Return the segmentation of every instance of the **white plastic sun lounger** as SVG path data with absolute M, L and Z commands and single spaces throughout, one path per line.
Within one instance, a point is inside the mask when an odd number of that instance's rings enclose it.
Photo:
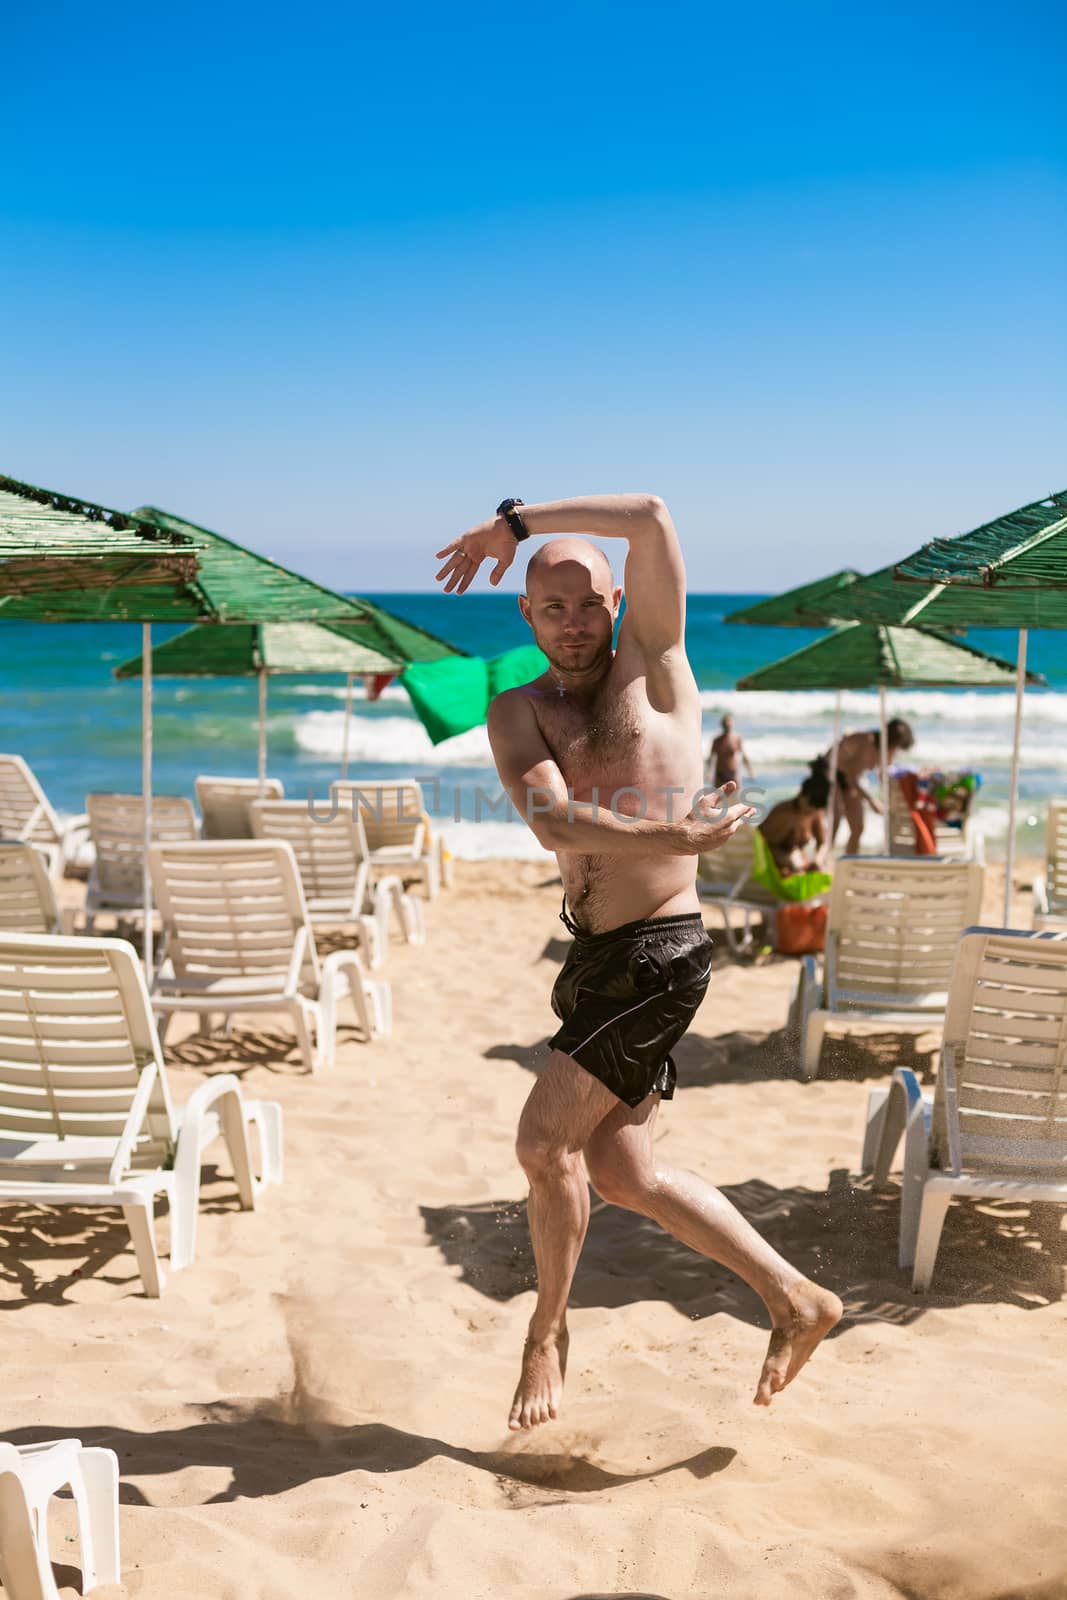
M 99 1585 L 120 1583 L 118 1504 L 118 1461 L 110 1449 L 83 1446 L 75 1437 L 18 1447 L 0 1440 L 0 1578 L 7 1600 L 60 1600 L 48 1542 L 48 1502 L 60 1489 L 69 1488 L 76 1506 L 81 1551 L 82 1593 L 86 1594 Z
M 58 876 L 86 838 L 88 819 L 84 815 L 72 818 L 65 824 L 61 823 L 35 775 L 23 758 L 15 754 L 0 754 L 0 838 L 33 843 L 44 851 L 51 870 Z
M 45 859 L 37 847 L 26 843 L 0 841 L 0 931 L 34 933 L 59 933 L 63 931 L 63 922 Z
M 198 1012 L 205 1026 L 213 1013 L 285 1013 L 291 1018 L 308 1071 L 333 1064 L 339 1002 L 351 997 L 359 1026 L 367 1042 L 391 1030 L 391 992 L 387 983 L 370 978 L 356 951 L 336 951 L 320 962 L 292 846 L 283 840 L 247 840 L 153 846 L 149 853 L 154 899 L 159 908 L 167 941 L 167 958 L 153 984 L 152 1005 L 163 1018 L 178 1012 Z
M 408 943 L 424 942 L 421 902 L 406 893 L 399 878 L 391 874 L 371 883 L 369 854 L 361 816 L 341 807 L 335 816 L 320 819 L 301 801 L 253 801 L 248 808 L 255 838 L 285 839 L 293 849 L 311 922 L 314 927 L 354 927 L 362 954 L 372 970 L 382 965 L 388 945 L 390 911 L 394 911 L 402 935 Z
M 964 819 L 962 828 L 957 829 L 939 821 L 933 825 L 933 835 L 937 856 L 942 859 L 985 861 L 984 837 L 978 818 L 971 813 Z M 888 784 L 889 797 L 890 854 L 894 857 L 916 857 L 915 832 L 911 814 L 904 800 L 899 778 L 891 777 Z
M 451 864 L 446 860 L 442 836 L 434 831 L 426 810 L 421 786 L 416 780 L 372 781 L 344 780 L 331 783 L 331 803 L 350 813 L 359 812 L 363 822 L 370 858 L 372 877 L 382 873 L 394 873 L 404 879 L 415 877 L 420 880 L 427 898 L 434 899 L 443 883 L 446 888 L 451 882 Z
M 200 775 L 195 778 L 195 792 L 202 819 L 201 835 L 206 839 L 244 839 L 254 837 L 248 806 L 257 799 L 280 800 L 284 798 L 284 786 L 279 779 L 263 779 L 262 791 L 258 779 Z
M 1067 800 L 1057 799 L 1049 802 L 1046 824 L 1046 855 L 1044 872 L 1035 878 L 1033 886 L 1033 928 L 1037 931 L 1047 930 L 1067 932 Z
M 85 932 L 92 933 L 99 913 L 111 913 L 133 920 L 143 920 L 143 871 L 144 825 L 143 797 L 135 794 L 93 793 L 86 797 L 90 834 L 96 853 L 88 883 L 84 908 Z M 194 809 L 187 797 L 155 794 L 152 799 L 152 838 L 157 841 L 194 840 L 199 836 Z
M 984 868 L 979 862 L 945 862 L 937 858 L 842 857 L 835 864 L 828 919 L 825 956 L 821 975 L 812 956 L 804 958 L 787 1025 L 799 1044 L 801 1078 L 815 1078 L 826 1031 L 849 1032 L 858 1024 L 877 1023 L 894 1032 L 924 1032 L 941 1027 L 957 939 L 980 913 Z
M 130 1231 L 146 1295 L 159 1296 L 163 1282 L 153 1230 L 154 1198 L 166 1194 L 171 1206 L 171 1269 L 182 1269 L 194 1259 L 201 1163 L 204 1150 L 221 1135 L 227 1143 L 242 1207 L 252 1209 L 260 1182 L 281 1180 L 281 1109 L 272 1102 L 245 1101 L 237 1077 L 224 1073 L 203 1084 L 179 1112 L 172 1105 L 142 969 L 131 945 L 121 940 L 0 933 L 0 1200 L 26 1200 L 49 1206 L 121 1206 Z M 260 1133 L 262 1180 L 253 1177 L 248 1137 L 250 1124 Z
M 1067 941 L 1059 936 L 978 927 L 966 930 L 957 948 L 946 1013 L 940 1070 L 933 1096 L 924 1094 L 912 1069 L 898 1068 L 888 1089 L 870 1095 L 862 1164 L 873 1168 L 875 1187 L 884 1185 L 902 1136 L 905 1144 L 898 1264 L 913 1267 L 913 1289 L 929 1288 L 948 1204 L 954 1195 L 1067 1203 Z

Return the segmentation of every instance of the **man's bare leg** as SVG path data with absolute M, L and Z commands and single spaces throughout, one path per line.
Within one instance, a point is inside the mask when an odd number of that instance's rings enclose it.
M 620 1102 L 609 1090 L 562 1051 L 554 1050 L 528 1099 L 520 1120 L 516 1151 L 530 1182 L 528 1214 L 538 1282 L 537 1301 L 526 1338 L 521 1373 L 508 1421 L 514 1431 L 529 1428 L 556 1417 L 562 1393 L 568 1346 L 566 1319 L 567 1300 L 589 1220 L 589 1192 L 580 1150 L 595 1129 Z
M 771 1317 L 772 1334 L 754 1398 L 756 1404 L 765 1405 L 796 1376 L 820 1342 L 841 1317 L 843 1308 L 837 1295 L 812 1283 L 782 1258 L 721 1193 L 695 1174 L 666 1166 L 655 1159 L 652 1135 L 659 1096 L 651 1096 L 634 1110 L 618 1103 L 593 1133 L 584 1149 L 589 1178 L 603 1199 L 649 1217 L 682 1242 L 732 1270 L 760 1295 Z

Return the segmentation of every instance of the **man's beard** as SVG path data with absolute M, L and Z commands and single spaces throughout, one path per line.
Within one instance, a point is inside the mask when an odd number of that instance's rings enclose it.
M 559 673 L 566 675 L 578 672 L 584 676 L 592 673 L 595 669 L 608 663 L 611 658 L 611 643 L 610 639 L 600 645 L 593 641 L 575 648 L 574 652 L 566 656 L 558 655 L 535 635 L 535 640 L 552 667 Z M 582 654 L 587 651 L 593 652 L 586 659 L 581 659 Z

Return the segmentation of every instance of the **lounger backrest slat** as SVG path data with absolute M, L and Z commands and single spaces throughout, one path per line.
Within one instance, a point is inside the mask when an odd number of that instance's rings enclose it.
M 1061 1169 L 1067 1177 L 1067 941 L 1003 930 L 970 929 L 960 941 L 945 1024 L 946 1067 L 938 1081 L 934 1118 L 937 1147 L 965 1168 Z
M 143 799 L 140 795 L 97 793 L 87 795 L 86 805 L 95 858 L 91 881 L 93 895 L 102 902 L 118 905 L 138 906 L 142 898 L 144 820 Z M 152 839 L 157 842 L 197 839 L 199 835 L 192 803 L 185 796 L 155 795 L 152 800 Z
M 331 784 L 331 797 L 346 812 L 361 815 L 367 846 L 372 855 L 379 850 L 401 851 L 407 847 L 414 856 L 421 847 L 425 833 L 425 807 L 421 785 L 412 779 L 388 782 L 367 782 L 337 781 Z
M 60 843 L 61 832 L 57 818 L 37 778 L 23 758 L 15 754 L 0 754 L 0 838 L 25 839 L 37 844 L 52 846 Z
M 32 844 L 0 840 L 0 930 L 25 933 L 55 933 L 61 930 L 60 916 L 52 883 L 43 857 Z
M 840 995 L 896 995 L 901 1004 L 947 990 L 959 934 L 979 916 L 984 868 L 974 862 L 948 862 L 932 858 L 844 857 L 835 864 L 828 925 L 833 989 Z
M 361 911 L 367 874 L 368 852 L 362 817 L 357 809 L 354 817 L 345 807 L 329 818 L 314 817 L 305 803 L 297 801 L 257 801 L 249 806 L 253 829 L 257 839 L 285 839 L 293 850 L 307 903 L 312 914 L 325 908 Z
M 264 779 L 261 787 L 258 779 L 221 777 L 201 775 L 195 778 L 195 792 L 202 819 L 202 834 L 205 839 L 235 840 L 254 837 L 248 806 L 256 799 L 281 800 L 284 796 L 284 787 L 279 779 Z
M 230 978 L 283 979 L 288 973 L 299 929 L 308 928 L 308 948 L 303 981 L 318 983 L 318 966 L 295 857 L 287 841 L 205 841 L 152 848 L 149 856 L 154 898 L 167 934 L 167 950 L 176 980 L 195 983 Z
M 1046 885 L 1049 911 L 1049 915 L 1067 918 L 1067 800 L 1050 800 L 1046 825 Z
M 158 1166 L 167 1158 L 173 1144 L 174 1124 L 140 965 L 132 948 L 124 941 L 0 933 L 0 1171 L 21 1145 L 41 1140 L 90 1137 L 120 1141 L 144 1070 L 154 1063 L 157 1074 L 146 1118 L 140 1130 L 133 1164 Z

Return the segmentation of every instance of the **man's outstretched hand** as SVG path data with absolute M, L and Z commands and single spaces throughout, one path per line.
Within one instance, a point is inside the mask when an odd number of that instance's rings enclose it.
M 723 784 L 719 790 L 704 796 L 684 820 L 693 853 L 700 854 L 720 847 L 744 824 L 752 821 L 757 815 L 755 807 L 742 803 L 727 805 L 728 798 L 737 791 L 737 783 L 730 781 Z
M 489 579 L 491 586 L 497 586 L 512 563 L 516 552 L 516 540 L 503 517 L 495 517 L 470 530 L 436 553 L 438 559 L 447 558 L 444 565 L 436 575 L 437 581 L 443 582 L 445 593 L 464 593 L 469 587 L 483 561 L 490 557 L 496 560 Z

